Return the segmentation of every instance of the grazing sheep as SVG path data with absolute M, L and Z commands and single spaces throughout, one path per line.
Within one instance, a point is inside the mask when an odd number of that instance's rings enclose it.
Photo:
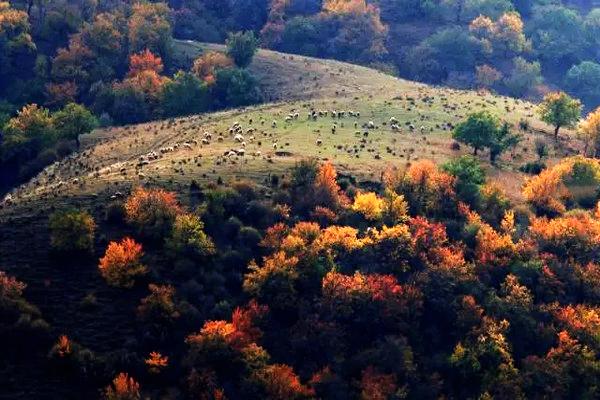
M 273 143 L 272 147 L 276 150 L 278 148 L 278 144 L 277 143 Z
M 393 124 L 397 124 L 398 122 L 398 121 L 395 117 L 392 117 L 389 119 L 389 123 L 393 125 Z
M 277 126 L 277 121 L 275 120 L 273 120 L 271 126 L 273 127 L 271 128 L 276 128 Z
M 321 139 L 317 139 L 316 141 L 316 145 L 319 146 L 321 146 L 323 142 L 322 141 Z
M 202 143 L 203 145 L 207 145 L 211 143 L 210 142 L 208 139 L 204 138 L 203 140 L 202 138 Z
M 368 124 L 368 128 L 371 129 L 375 129 L 375 123 L 373 121 L 369 121 Z
M 240 143 L 244 141 L 244 137 L 242 135 L 238 134 L 237 133 L 234 137 L 234 139 L 236 142 L 240 142 Z

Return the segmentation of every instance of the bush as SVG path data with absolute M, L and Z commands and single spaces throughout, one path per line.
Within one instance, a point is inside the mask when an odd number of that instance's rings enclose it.
M 100 261 L 99 265 L 100 273 L 110 286 L 129 288 L 133 286 L 136 278 L 143 275 L 147 272 L 147 268 L 140 262 L 143 255 L 142 246 L 130 238 L 124 238 L 120 243 L 112 242 L 109 244 L 104 256 Z
M 64 253 L 81 252 L 86 252 L 91 253 L 93 250 L 94 240 L 94 236 L 96 225 L 92 216 L 87 211 L 69 210 L 67 211 L 59 211 L 52 214 L 49 219 L 50 235 L 51 246 L 56 251 Z
M 539 174 L 540 173 L 546 168 L 546 164 L 541 161 L 535 161 L 531 162 L 528 162 L 520 167 L 519 168 L 520 171 L 528 174 L 535 175 Z

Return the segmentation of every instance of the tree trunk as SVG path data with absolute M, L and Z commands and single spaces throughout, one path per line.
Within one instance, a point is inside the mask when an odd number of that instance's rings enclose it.
M 473 155 L 476 156 L 478 153 L 478 148 L 476 147 L 474 147 Z
M 558 141 L 558 137 L 560 126 L 556 126 L 555 128 L 554 135 L 555 141 Z

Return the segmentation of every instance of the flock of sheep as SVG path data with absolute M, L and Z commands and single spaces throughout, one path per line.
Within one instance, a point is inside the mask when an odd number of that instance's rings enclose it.
M 288 111 L 282 111 L 287 105 L 266 108 L 220 116 L 196 116 L 124 128 L 108 128 L 107 133 L 114 133 L 112 137 L 97 140 L 95 145 L 48 167 L 28 184 L 9 193 L 0 204 L 10 204 L 24 194 L 36 194 L 40 196 L 59 195 L 69 188 L 74 190 L 103 181 L 115 184 L 116 181 L 129 184 L 137 180 L 149 182 L 159 176 L 161 180 L 173 175 L 198 174 L 198 169 L 186 168 L 190 166 L 202 167 L 203 171 L 216 173 L 218 166 L 246 163 L 250 160 L 263 160 L 271 164 L 277 156 L 285 157 L 294 153 L 283 149 L 293 149 L 298 142 L 314 141 L 318 154 L 303 154 L 316 156 L 326 149 L 345 152 L 358 159 L 364 149 L 375 159 L 382 159 L 383 147 L 374 145 L 385 139 L 395 144 L 394 134 L 422 134 L 413 141 L 424 140 L 427 133 L 437 131 L 451 131 L 455 123 L 475 106 L 495 106 L 489 98 L 469 99 L 465 102 L 452 101 L 449 95 L 433 97 L 428 91 L 420 91 L 416 94 L 400 96 L 385 102 L 384 111 L 370 111 L 369 117 L 362 118 L 361 111 L 334 107 L 336 101 L 304 104 L 288 103 Z M 447 117 L 445 121 L 433 120 L 433 113 L 427 111 L 437 102 Z M 396 156 L 396 149 L 389 145 L 384 148 L 391 156 Z M 353 131 L 354 135 L 339 136 L 343 132 Z M 506 109 L 511 111 L 511 105 L 504 99 Z M 236 114 L 238 119 L 227 124 Z M 415 150 L 403 149 L 408 154 Z M 382 135 L 373 136 L 376 131 Z

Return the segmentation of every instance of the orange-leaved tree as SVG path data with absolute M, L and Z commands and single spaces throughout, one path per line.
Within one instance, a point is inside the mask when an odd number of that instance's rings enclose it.
M 137 400 L 141 399 L 139 383 L 127 374 L 128 373 L 120 373 L 113 379 L 112 384 L 107 386 L 104 391 L 103 396 L 104 400 Z
M 100 273 L 109 285 L 120 287 L 129 288 L 133 286 L 137 277 L 144 275 L 147 271 L 147 267 L 142 264 L 141 257 L 143 256 L 142 245 L 135 242 L 133 239 L 126 237 L 120 242 L 113 242 L 109 243 L 104 256 L 100 260 L 99 267 Z
M 125 204 L 126 218 L 128 222 L 136 228 L 138 232 L 143 238 L 156 241 L 163 240 L 169 233 L 177 216 L 183 212 L 178 203 L 174 193 L 159 189 L 146 189 L 139 187 L 130 195 Z

